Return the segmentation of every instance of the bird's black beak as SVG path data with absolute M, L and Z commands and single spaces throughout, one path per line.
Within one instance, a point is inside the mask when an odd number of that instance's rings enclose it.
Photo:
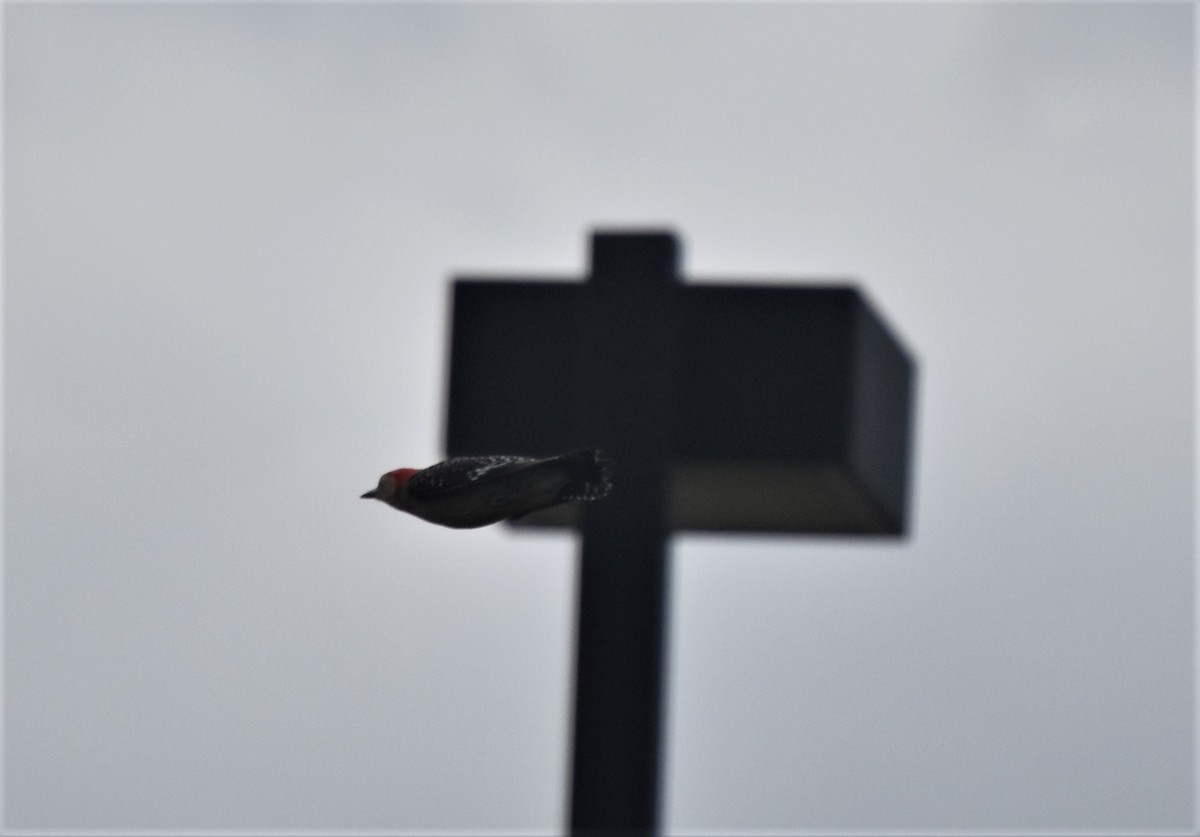
M 376 497 L 376 493 L 377 489 L 372 489 L 360 496 L 361 499 L 372 499 Z

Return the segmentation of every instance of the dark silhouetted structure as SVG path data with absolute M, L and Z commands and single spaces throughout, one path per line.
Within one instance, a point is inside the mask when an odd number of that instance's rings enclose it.
M 446 451 L 449 456 L 502 453 L 547 455 L 583 447 L 601 447 L 614 461 L 614 493 L 606 501 L 557 507 L 521 520 L 527 526 L 578 526 L 583 534 L 580 567 L 570 825 L 573 834 L 652 834 L 658 830 L 668 542 L 672 530 L 897 535 L 906 533 L 914 365 L 855 287 L 681 283 L 677 239 L 669 232 L 599 232 L 592 238 L 592 270 L 588 280 L 458 279 L 454 286 Z

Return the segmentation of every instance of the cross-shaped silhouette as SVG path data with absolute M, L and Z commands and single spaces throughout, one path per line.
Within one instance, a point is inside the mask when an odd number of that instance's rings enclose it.
M 577 526 L 581 531 L 570 823 L 573 834 L 653 834 L 658 828 L 669 538 L 677 530 L 898 536 L 906 532 L 915 364 L 855 287 L 828 285 L 683 284 L 678 273 L 679 247 L 671 232 L 594 233 L 588 281 L 460 278 L 454 284 L 446 450 L 449 456 L 504 453 L 547 455 L 583 447 L 600 447 L 613 461 L 613 494 L 605 501 L 556 507 L 523 519 L 520 526 Z

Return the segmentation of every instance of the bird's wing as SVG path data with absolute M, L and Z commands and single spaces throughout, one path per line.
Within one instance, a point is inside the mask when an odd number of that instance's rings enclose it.
M 465 482 L 476 483 L 508 473 L 536 460 L 530 457 L 518 456 L 487 456 L 483 457 L 460 457 L 437 464 L 423 470 L 413 477 L 409 484 L 409 489 L 413 496 L 420 498 L 433 498 L 460 490 Z

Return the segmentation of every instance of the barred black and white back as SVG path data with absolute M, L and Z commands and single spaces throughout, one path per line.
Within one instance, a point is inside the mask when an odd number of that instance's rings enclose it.
M 610 464 L 598 450 L 583 449 L 549 458 L 536 458 L 508 455 L 457 457 L 420 470 L 408 468 L 394 470 L 383 475 L 377 487 L 362 496 L 377 499 L 429 521 L 454 528 L 472 528 L 523 516 L 532 512 L 567 502 L 598 500 L 608 495 L 612 488 Z

